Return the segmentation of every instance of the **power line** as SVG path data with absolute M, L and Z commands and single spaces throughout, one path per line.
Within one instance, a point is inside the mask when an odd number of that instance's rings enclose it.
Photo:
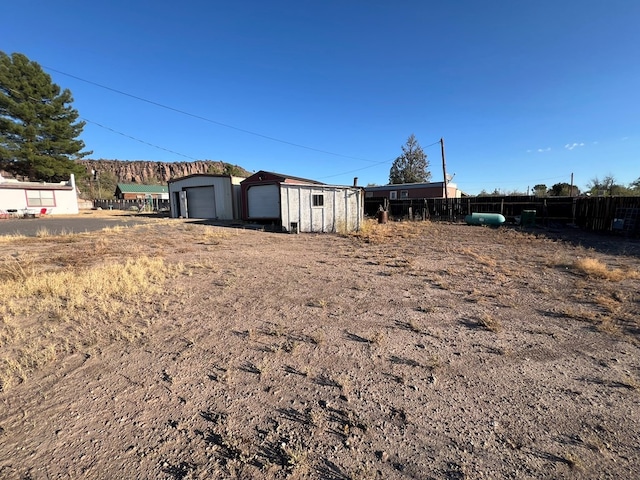
M 109 127 L 93 121 L 88 119 L 85 117 L 79 117 L 84 121 L 125 137 L 160 150 L 161 150 L 183 157 L 196 161 L 199 161 L 196 158 L 162 147 L 121 132 Z
M 373 160 L 351 156 L 320 149 L 292 142 L 245 129 L 228 124 L 179 109 L 135 95 L 70 74 L 61 71 L 54 68 L 42 65 L 43 68 L 97 87 L 111 91 L 158 107 L 197 119 L 220 126 L 242 132 L 251 135 L 288 145 L 338 157 L 370 162 L 376 162 Z
M 318 178 L 322 179 L 329 178 L 333 178 L 339 176 L 357 172 L 368 169 L 395 161 L 398 157 L 382 161 L 369 166 L 351 170 L 337 174 L 320 177 Z M 440 143 L 439 139 L 438 141 L 424 147 L 422 148 L 425 149 Z
M 370 162 L 374 163 L 366 167 L 359 168 L 336 174 L 320 177 L 321 179 L 328 178 L 332 178 L 376 167 L 388 163 L 393 162 L 395 158 L 382 161 L 376 161 L 359 157 L 348 156 L 303 145 L 279 139 L 237 127 L 204 117 L 141 97 L 67 73 L 61 71 L 54 68 L 42 65 L 43 68 L 110 91 L 125 96 L 162 108 L 194 118 L 245 133 L 285 144 L 318 152 L 340 157 Z M 88 119 L 85 117 L 79 117 L 84 121 L 122 136 L 152 147 L 193 160 L 198 160 L 192 157 L 148 142 Z M 440 143 L 439 140 L 422 148 L 424 149 L 431 147 Z M 22 93 L 14 89 L 6 87 L 16 93 Z M 30 97 L 26 97 L 32 100 L 40 102 L 40 100 Z
M 91 120 L 85 117 L 79 117 L 81 120 L 117 134 L 122 136 L 152 147 L 161 150 L 183 157 L 196 161 L 199 161 L 196 158 L 159 146 L 124 133 L 107 126 L 101 124 L 97 122 Z M 27 99 L 40 103 L 44 100 L 39 100 L 33 97 L 26 95 L 19 91 L 10 87 L 3 87 L 17 94 L 23 95 Z

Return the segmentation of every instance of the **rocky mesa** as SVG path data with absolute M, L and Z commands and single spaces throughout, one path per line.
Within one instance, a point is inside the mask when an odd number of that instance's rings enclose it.
M 84 166 L 90 175 L 94 169 L 102 177 L 111 173 L 119 183 L 165 183 L 171 179 L 194 174 L 230 174 L 236 176 L 248 176 L 252 173 L 241 167 L 220 161 L 206 160 L 186 162 L 131 161 L 99 159 L 78 160 L 78 163 Z

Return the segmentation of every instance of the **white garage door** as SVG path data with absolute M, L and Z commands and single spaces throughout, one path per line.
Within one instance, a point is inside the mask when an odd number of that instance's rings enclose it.
M 280 209 L 279 188 L 277 184 L 272 184 L 268 185 L 260 185 L 250 186 L 247 191 L 248 213 L 250 219 L 274 219 L 280 217 Z
M 187 210 L 189 218 L 195 218 L 210 219 L 217 218 L 215 205 L 214 186 L 202 186 L 200 187 L 193 187 L 185 188 L 187 195 Z

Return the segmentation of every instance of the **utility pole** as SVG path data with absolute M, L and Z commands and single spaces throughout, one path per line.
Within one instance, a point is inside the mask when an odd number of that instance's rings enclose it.
M 444 140 L 442 137 L 440 140 L 441 147 L 442 163 L 444 183 L 444 189 L 445 205 L 447 220 L 450 220 L 449 210 L 448 193 L 448 185 L 446 169 L 445 153 Z
M 570 191 L 570 197 L 573 197 L 573 186 L 574 182 L 573 171 L 571 174 Z

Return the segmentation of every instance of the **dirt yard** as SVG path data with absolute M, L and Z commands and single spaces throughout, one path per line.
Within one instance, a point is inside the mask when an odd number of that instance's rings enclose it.
M 369 225 L 361 236 L 275 234 L 166 220 L 90 234 L 7 238 L 0 243 L 0 279 L 6 287 L 0 299 L 0 358 L 2 362 L 0 402 L 0 479 L 357 479 L 640 478 L 640 249 L 638 243 L 613 238 L 581 236 L 575 244 L 545 232 L 424 223 Z

